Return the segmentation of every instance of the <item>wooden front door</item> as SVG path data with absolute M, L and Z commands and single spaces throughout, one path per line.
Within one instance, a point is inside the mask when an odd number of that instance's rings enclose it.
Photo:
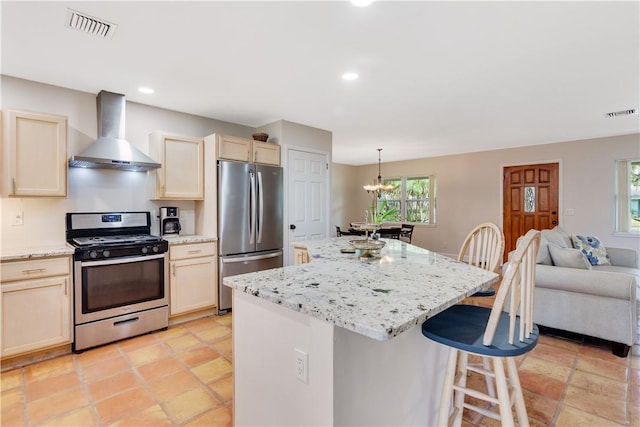
M 503 228 L 505 236 L 505 246 L 504 259 L 506 260 L 509 252 L 515 249 L 517 239 L 531 229 L 551 229 L 558 224 L 559 163 L 549 163 L 547 164 L 540 164 L 505 167 L 503 171 Z

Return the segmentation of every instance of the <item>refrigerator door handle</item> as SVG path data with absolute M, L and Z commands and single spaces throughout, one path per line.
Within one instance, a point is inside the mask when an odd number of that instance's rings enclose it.
M 256 199 L 255 176 L 253 170 L 249 170 L 250 178 L 250 207 L 249 218 L 250 223 L 249 225 L 250 229 L 249 244 L 255 244 L 256 226 Z
M 263 227 L 262 226 L 264 222 L 264 197 L 262 177 L 262 172 L 258 171 L 257 173 L 258 181 L 258 221 L 257 226 L 258 232 L 257 243 L 262 243 L 262 231 Z
M 225 264 L 228 263 L 238 263 L 242 262 L 273 258 L 281 256 L 282 254 L 280 251 L 275 253 L 243 257 L 225 258 L 221 258 L 221 262 Z

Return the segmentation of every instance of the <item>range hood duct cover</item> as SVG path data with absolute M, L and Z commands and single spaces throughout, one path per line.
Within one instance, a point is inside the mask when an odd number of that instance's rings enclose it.
M 162 166 L 145 154 L 129 142 L 124 139 L 125 131 L 125 99 L 124 95 L 108 92 L 103 90 L 97 95 L 98 139 L 78 155 L 73 156 L 69 161 L 69 166 L 73 167 L 94 168 L 115 169 L 133 171 L 147 171 Z

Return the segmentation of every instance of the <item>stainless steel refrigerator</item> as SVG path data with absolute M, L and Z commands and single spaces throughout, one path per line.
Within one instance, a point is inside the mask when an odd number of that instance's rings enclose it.
M 283 267 L 283 173 L 281 167 L 226 161 L 218 161 L 218 226 L 219 272 L 218 309 L 219 313 L 225 313 L 231 310 L 231 289 L 223 284 L 223 278 L 235 275 L 274 268 Z

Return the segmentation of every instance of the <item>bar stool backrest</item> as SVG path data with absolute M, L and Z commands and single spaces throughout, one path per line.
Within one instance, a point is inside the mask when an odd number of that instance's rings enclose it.
M 518 332 L 518 341 L 523 341 L 530 336 L 534 326 L 533 319 L 533 307 L 535 276 L 536 259 L 540 241 L 540 231 L 532 229 L 521 239 L 511 259 L 507 264 L 505 273 L 498 291 L 488 320 L 483 339 L 484 346 L 490 346 L 495 335 L 500 315 L 503 311 L 508 296 L 510 322 L 508 343 L 513 344 L 516 330 L 517 317 L 520 317 Z
M 464 262 L 489 271 L 496 272 L 503 255 L 505 243 L 504 235 L 499 227 L 492 223 L 482 223 L 473 229 L 466 238 L 461 247 L 458 257 L 458 261 Z

